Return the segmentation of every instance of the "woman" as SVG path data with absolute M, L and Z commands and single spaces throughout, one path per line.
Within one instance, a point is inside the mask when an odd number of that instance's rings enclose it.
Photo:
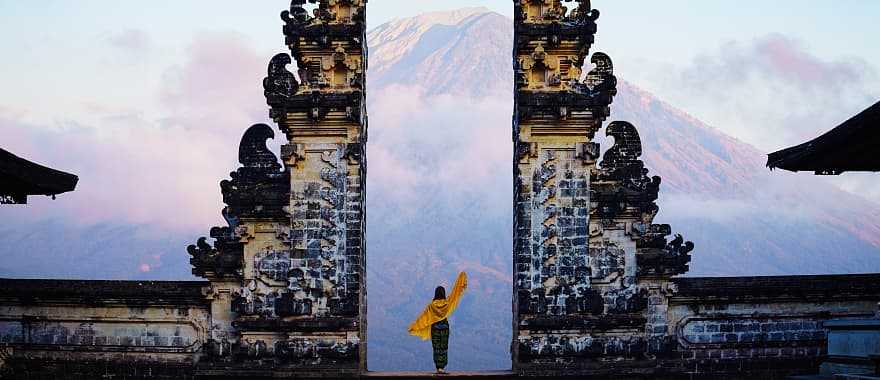
M 448 359 L 447 353 L 448 349 L 449 325 L 447 319 L 456 308 L 467 285 L 467 273 L 460 272 L 448 299 L 446 295 L 445 288 L 439 285 L 435 290 L 434 299 L 427 306 L 423 312 L 409 328 L 409 333 L 424 340 L 431 338 L 433 350 L 433 357 L 437 373 L 444 374 Z

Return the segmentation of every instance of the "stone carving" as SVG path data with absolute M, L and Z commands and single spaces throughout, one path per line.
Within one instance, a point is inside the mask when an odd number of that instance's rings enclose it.
M 237 230 L 242 219 L 263 218 L 273 220 L 287 220 L 288 216 L 284 210 L 289 200 L 289 174 L 281 169 L 276 157 L 266 146 L 266 141 L 274 136 L 274 132 L 266 124 L 258 124 L 251 127 L 244 133 L 239 148 L 239 161 L 243 166 L 230 174 L 232 180 L 225 180 L 220 183 L 224 201 L 228 205 L 222 210 L 229 227 L 213 227 L 209 236 L 215 240 L 212 247 L 204 236 L 194 245 L 190 245 L 187 250 L 191 257 L 190 262 L 193 267 L 193 274 L 202 277 L 215 277 L 221 278 L 229 276 L 240 278 L 243 258 L 243 245 L 240 234 Z
M 690 241 L 685 242 L 681 234 L 676 234 L 674 239 L 666 247 L 667 251 L 676 255 L 686 255 L 694 249 L 694 243 Z
M 240 219 L 249 218 L 256 218 L 280 220 L 287 220 L 288 216 L 283 208 L 289 203 L 289 172 L 283 171 L 275 155 L 267 148 L 266 141 L 274 137 L 274 133 L 270 127 L 264 124 L 258 124 L 249 128 L 242 138 L 239 150 L 239 161 L 243 166 L 234 172 L 230 173 L 231 180 L 225 180 L 220 183 L 224 201 L 228 206 L 228 214 Z
M 573 10 L 564 5 L 562 0 L 517 0 L 515 3 L 515 18 L 517 22 L 538 23 L 581 23 L 585 21 L 595 21 L 599 16 L 599 11 L 592 9 L 590 0 L 576 0 L 577 5 Z M 569 3 L 572 0 L 564 0 Z
M 598 51 L 591 57 L 591 63 L 596 66 L 587 74 L 585 82 L 582 86 L 574 85 L 581 93 L 584 93 L 593 98 L 596 105 L 593 109 L 594 114 L 602 118 L 606 117 L 610 115 L 610 110 L 608 106 L 612 101 L 617 92 L 616 86 L 617 80 L 613 73 L 613 64 L 611 58 L 607 55 Z
M 207 238 L 203 237 L 199 238 L 196 244 L 187 247 L 187 251 L 191 257 L 189 262 L 193 267 L 193 274 L 200 277 L 230 277 L 241 278 L 243 251 L 243 244 L 235 236 L 231 227 L 213 227 L 210 232 L 210 236 L 215 239 L 213 246 L 207 243 Z
M 293 260 L 291 274 L 289 278 L 289 291 L 299 294 L 298 299 L 314 296 L 312 308 L 317 315 L 336 315 L 353 316 L 357 311 L 357 296 L 359 289 L 360 250 L 362 243 L 357 235 L 361 227 L 360 210 L 352 209 L 347 200 L 351 197 L 359 197 L 358 187 L 350 187 L 349 164 L 345 158 L 357 153 L 357 149 L 350 149 L 351 145 L 344 145 L 321 153 L 320 181 L 305 183 L 302 191 L 294 193 L 291 209 L 294 222 L 289 234 Z M 291 305 L 290 309 L 299 310 L 303 306 Z
M 589 110 L 591 114 L 588 120 L 592 127 L 587 133 L 590 138 L 601 123 L 610 113 L 609 106 L 617 92 L 616 88 L 617 80 L 613 73 L 613 65 L 609 56 L 603 53 L 594 53 L 592 61 L 596 67 L 589 72 L 584 83 L 580 82 L 579 62 L 583 62 L 582 58 L 567 55 L 563 56 L 547 54 L 543 44 L 539 43 L 530 53 L 518 56 L 514 67 L 516 87 L 536 91 L 521 91 L 517 97 L 517 118 L 522 119 L 531 119 L 544 118 L 552 122 L 570 119 L 574 113 L 583 110 Z
M 669 276 L 686 273 L 689 269 L 688 263 L 690 262 L 691 258 L 690 252 L 694 249 L 694 243 L 684 240 L 680 234 L 675 235 L 674 239 L 661 248 L 657 247 L 656 240 L 660 239 L 665 242 L 665 238 L 669 233 L 670 229 L 668 225 L 659 225 L 664 228 L 663 234 L 657 233 L 649 234 L 652 241 L 645 246 L 639 245 L 640 251 L 638 257 L 638 276 L 656 275 Z
M 286 66 L 291 63 L 291 59 L 289 55 L 285 53 L 281 53 L 274 56 L 271 60 L 268 66 L 268 76 L 263 80 L 264 93 L 267 103 L 270 107 L 270 115 L 273 119 L 286 116 L 285 106 L 287 102 L 299 89 L 299 84 L 293 74 L 286 69 Z
M 308 13 L 304 8 L 306 0 L 292 0 L 289 11 L 283 11 L 281 15 L 282 19 L 287 23 L 298 25 L 318 25 L 342 23 L 363 23 L 365 20 L 365 10 L 366 0 L 338 0 L 332 1 L 332 8 L 326 0 L 320 1 L 321 5 L 313 10 L 313 15 L 308 15 Z M 316 3 L 320 0 L 308 0 L 311 3 Z
M 826 332 L 818 321 L 809 316 L 781 316 L 773 318 L 730 315 L 726 317 L 718 316 L 707 318 L 689 318 L 681 321 L 681 327 L 678 334 L 679 339 L 688 347 L 695 348 L 739 348 L 759 346 L 770 347 L 790 347 L 797 344 L 812 343 L 819 343 L 826 339 Z
M 287 24 L 303 25 L 307 23 L 312 19 L 307 10 L 302 7 L 306 4 L 306 0 L 292 0 L 289 10 L 286 10 L 281 13 L 281 17 L 283 21 Z
M 691 242 L 687 242 L 679 235 L 672 241 L 667 243 L 666 237 L 672 233 L 669 225 L 655 225 L 650 222 L 659 210 L 655 202 L 658 196 L 661 180 L 659 176 L 648 176 L 648 172 L 640 158 L 642 151 L 641 141 L 637 129 L 630 123 L 616 120 L 607 127 L 606 134 L 614 138 L 614 145 L 606 151 L 599 165 L 601 169 L 591 190 L 596 207 L 596 216 L 609 225 L 613 219 L 628 216 L 639 221 L 632 225 L 632 232 L 639 250 L 638 275 L 672 275 L 686 272 L 691 252 L 695 245 Z
M 599 17 L 601 13 L 597 10 L 592 8 L 590 0 L 578 0 L 578 7 L 574 9 L 572 13 L 570 18 L 580 24 L 594 23 Z
M 530 216 L 528 221 L 522 220 L 520 226 L 531 225 L 526 243 L 519 245 L 517 257 L 517 283 L 520 310 L 525 313 L 561 315 L 571 310 L 601 310 L 601 299 L 590 287 L 591 268 L 587 258 L 589 199 L 588 184 L 589 173 L 575 156 L 573 151 L 548 150 L 539 152 L 539 161 L 530 179 L 531 201 L 524 202 L 521 211 Z
M 275 344 L 275 354 L 278 359 L 283 362 L 293 362 L 299 364 L 316 365 L 321 364 L 326 365 L 334 363 L 356 362 L 358 355 L 359 342 L 355 340 L 317 339 L 307 339 L 300 338 L 284 341 L 280 341 Z
M 632 216 L 640 219 L 652 219 L 658 210 L 655 202 L 657 198 L 661 181 L 659 176 L 648 177 L 648 172 L 643 163 L 639 158 L 642 153 L 641 141 L 635 127 L 631 123 L 620 121 L 614 121 L 607 127 L 606 134 L 614 138 L 614 145 L 606 151 L 599 165 L 601 169 L 596 176 L 597 183 L 591 189 L 599 218 L 606 221 L 622 216 L 631 210 L 637 213 Z
M 647 177 L 648 170 L 639 158 L 642 153 L 641 141 L 637 130 L 632 124 L 622 121 L 614 121 L 606 128 L 606 135 L 614 138 L 614 145 L 606 151 L 599 165 L 603 169 L 598 177 L 599 180 L 612 180 L 619 181 L 628 190 L 645 194 L 645 198 L 654 201 L 657 197 L 661 180 L 659 176 Z

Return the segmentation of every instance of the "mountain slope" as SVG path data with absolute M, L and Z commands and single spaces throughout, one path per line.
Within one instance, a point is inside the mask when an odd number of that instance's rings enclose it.
M 488 95 L 509 94 L 512 87 L 512 74 L 509 54 L 512 50 L 512 30 L 509 18 L 482 8 L 466 8 L 458 11 L 430 13 L 381 25 L 368 33 L 368 43 L 370 47 L 369 78 L 371 87 L 383 87 L 395 83 L 402 83 L 420 86 L 430 94 L 451 94 Z

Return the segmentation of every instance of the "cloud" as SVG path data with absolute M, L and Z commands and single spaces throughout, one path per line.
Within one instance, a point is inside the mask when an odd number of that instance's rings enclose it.
M 108 35 L 106 38 L 107 43 L 114 48 L 132 52 L 144 52 L 150 50 L 152 46 L 151 38 L 147 32 L 139 29 L 127 29 Z
M 696 81 L 688 84 L 692 86 L 702 84 L 729 84 L 755 77 L 769 81 L 768 85 L 775 86 L 781 85 L 792 86 L 811 93 L 826 91 L 841 92 L 850 87 L 852 83 L 865 77 L 869 70 L 865 63 L 857 60 L 826 61 L 806 50 L 801 42 L 780 34 L 771 34 L 757 39 L 748 44 L 732 41 L 724 43 L 717 55 L 701 55 L 694 61 L 694 65 L 685 69 L 683 73 L 683 79 Z M 717 83 L 702 81 L 707 75 L 711 76 Z
M 440 188 L 449 196 L 469 194 L 493 200 L 499 194 L 508 194 L 510 185 L 510 162 L 512 155 L 510 128 L 511 103 L 507 98 L 471 96 L 429 95 L 419 87 L 399 85 L 393 85 L 371 90 L 369 107 L 371 128 L 368 150 L 370 166 L 371 194 L 414 200 L 425 187 Z
M 170 111 L 166 122 L 170 125 L 179 125 L 187 128 L 202 129 L 209 129 L 216 133 L 244 130 L 244 124 L 267 121 L 268 111 L 263 94 L 262 81 L 266 74 L 266 66 L 271 55 L 258 52 L 249 41 L 237 33 L 225 32 L 215 32 L 198 35 L 189 47 L 186 60 L 181 64 L 168 69 L 164 76 L 165 85 L 159 95 L 159 100 Z
M 199 231 L 221 222 L 219 214 L 222 204 L 218 183 L 237 167 L 237 146 L 244 129 L 257 122 L 269 122 L 261 85 L 269 55 L 257 52 L 249 41 L 234 33 L 205 33 L 194 38 L 180 64 L 168 68 L 156 100 L 163 112 L 151 116 L 135 106 L 125 109 L 87 101 L 78 105 L 93 116 L 87 121 L 67 119 L 53 125 L 37 124 L 10 110 L 0 113 L 0 134 L 12 137 L 3 144 L 20 155 L 81 176 L 77 190 L 54 201 L 36 197 L 30 206 L 12 212 L 30 219 L 56 217 L 88 224 L 108 221 L 155 225 L 176 230 Z M 419 87 L 393 85 L 370 92 L 371 131 L 368 149 L 371 199 L 394 199 L 413 212 L 416 203 L 423 201 L 425 189 L 441 189 L 453 207 L 473 196 L 499 203 L 498 194 L 510 194 L 510 103 L 508 98 L 469 96 L 428 95 Z M 279 136 L 272 144 L 276 152 L 284 137 Z M 503 206 L 507 207 L 510 197 L 503 197 Z
M 808 49 L 803 42 L 780 34 L 770 34 L 748 42 L 734 41 L 724 43 L 717 52 L 699 56 L 687 67 L 661 66 L 652 75 L 653 91 L 672 103 L 727 133 L 768 151 L 800 143 L 820 134 L 860 111 L 880 98 L 877 70 L 861 59 L 851 58 L 831 59 L 817 55 Z
M 93 121 L 65 120 L 54 125 L 39 125 L 28 121 L 18 112 L 0 112 L 0 135 L 4 136 L 3 146 L 19 155 L 78 175 L 80 180 L 76 191 L 59 197 L 55 202 L 34 196 L 30 206 L 7 211 L 25 218 L 61 218 L 83 224 L 109 222 L 152 224 L 176 230 L 203 230 L 222 221 L 219 215 L 222 205 L 218 183 L 237 167 L 238 142 L 245 129 L 253 123 L 266 122 L 267 110 L 262 93 L 261 82 L 268 56 L 257 52 L 239 36 L 231 33 L 214 33 L 198 36 L 187 50 L 186 58 L 180 65 L 168 69 L 162 90 L 156 97 L 165 110 L 158 115 L 147 115 L 135 105 L 128 110 L 84 102 L 81 106 L 94 115 Z

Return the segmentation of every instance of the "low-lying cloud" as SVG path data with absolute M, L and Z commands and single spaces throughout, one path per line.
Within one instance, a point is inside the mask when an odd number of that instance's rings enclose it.
M 402 199 L 412 199 L 420 186 L 442 187 L 445 192 L 467 192 L 503 183 L 505 188 L 509 187 L 511 148 L 510 121 L 511 105 L 509 99 L 442 95 L 424 95 L 422 88 L 394 85 L 372 91 L 369 111 L 371 116 L 369 149 L 371 192 L 377 191 L 379 196 L 402 197 Z
M 147 115 L 134 104 L 131 109 L 117 109 L 92 103 L 81 105 L 94 116 L 90 122 L 65 119 L 53 125 L 35 125 L 21 112 L 5 111 L 0 114 L 0 135 L 4 136 L 3 146 L 14 153 L 44 164 L 77 174 L 80 180 L 76 191 L 59 197 L 55 202 L 33 196 L 28 207 L 2 211 L 29 219 L 60 218 L 82 224 L 113 222 L 157 225 L 172 229 L 204 229 L 222 220 L 218 214 L 222 206 L 218 182 L 236 167 L 238 141 L 246 128 L 255 122 L 265 122 L 267 113 L 262 93 L 261 82 L 265 70 L 264 57 L 239 36 L 228 32 L 201 35 L 189 46 L 185 60 L 180 65 L 167 69 L 165 83 L 156 98 L 164 111 L 157 115 Z M 116 43 L 136 43 L 137 38 L 129 36 Z

